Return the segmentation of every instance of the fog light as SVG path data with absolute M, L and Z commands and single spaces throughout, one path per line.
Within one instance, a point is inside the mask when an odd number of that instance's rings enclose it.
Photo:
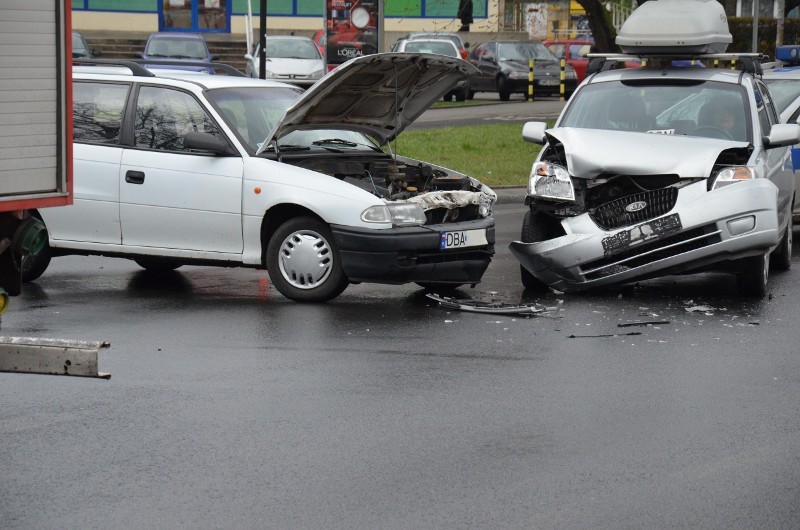
M 746 217 L 739 218 L 727 222 L 729 232 L 732 236 L 736 236 L 752 231 L 755 227 L 755 216 L 748 216 Z

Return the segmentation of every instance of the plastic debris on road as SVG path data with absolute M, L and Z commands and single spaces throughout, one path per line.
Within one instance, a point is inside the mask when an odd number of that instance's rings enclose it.
M 453 309 L 468 312 L 512 315 L 535 316 L 553 316 L 557 311 L 558 307 L 547 307 L 532 303 L 521 304 L 507 303 L 494 301 L 490 302 L 486 302 L 472 299 L 460 299 L 442 296 L 432 293 L 427 293 L 426 297 L 439 303 L 441 307 L 448 309 Z

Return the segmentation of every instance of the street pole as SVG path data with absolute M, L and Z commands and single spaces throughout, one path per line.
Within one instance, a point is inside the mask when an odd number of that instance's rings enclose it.
M 266 34 L 267 0 L 260 0 L 260 22 L 259 29 L 260 35 L 259 40 L 260 44 L 259 67 L 259 79 L 266 79 Z
M 759 0 L 754 0 L 753 5 L 753 19 L 752 40 L 751 52 L 757 53 L 758 38 L 758 34 L 759 12 L 760 11 Z
M 783 45 L 784 33 L 784 22 L 785 0 L 777 0 L 776 5 L 777 14 L 776 43 L 776 47 Z

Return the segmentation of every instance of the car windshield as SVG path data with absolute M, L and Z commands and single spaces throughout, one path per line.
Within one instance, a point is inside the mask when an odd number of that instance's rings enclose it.
M 72 36 L 72 48 L 73 52 L 86 52 L 87 50 L 80 35 L 73 33 Z
M 586 85 L 577 95 L 558 126 L 569 127 L 704 137 L 751 142 L 751 132 L 748 105 L 744 89 L 736 85 L 708 81 L 704 82 L 628 84 L 617 81 L 611 81 Z
M 449 56 L 450 57 L 460 57 L 455 47 L 448 41 L 441 40 L 439 41 L 410 41 L 406 43 L 404 51 L 408 52 L 429 53 Z
M 207 49 L 203 42 L 197 39 L 179 38 L 154 38 L 149 41 L 145 53 L 149 57 L 177 58 L 188 59 L 207 59 Z
M 501 61 L 527 61 L 531 59 L 537 60 L 556 61 L 556 57 L 543 45 L 537 42 L 522 42 L 518 43 L 500 43 L 498 46 L 498 59 Z
M 253 153 L 259 149 L 263 142 L 280 120 L 289 106 L 295 102 L 301 93 L 297 89 L 278 87 L 241 87 L 235 88 L 212 89 L 206 92 L 207 96 L 219 111 L 224 120 Z M 324 150 L 328 151 L 379 150 L 369 137 L 353 131 L 320 129 L 295 131 L 282 137 L 279 142 L 279 147 L 284 150 Z
M 800 96 L 800 79 L 786 79 L 764 78 L 764 82 L 768 85 L 770 93 L 773 97 L 774 102 L 777 108 L 778 112 L 782 112 L 794 101 Z
M 321 59 L 317 48 L 311 40 L 289 39 L 268 39 L 266 45 L 267 57 L 274 58 L 314 59 Z

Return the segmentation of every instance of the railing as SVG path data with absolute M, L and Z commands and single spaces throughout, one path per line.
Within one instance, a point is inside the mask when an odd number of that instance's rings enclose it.
M 606 7 L 611 13 L 612 24 L 617 32 L 619 31 L 625 20 L 629 17 L 633 10 L 632 8 L 618 4 L 614 2 L 606 2 Z

